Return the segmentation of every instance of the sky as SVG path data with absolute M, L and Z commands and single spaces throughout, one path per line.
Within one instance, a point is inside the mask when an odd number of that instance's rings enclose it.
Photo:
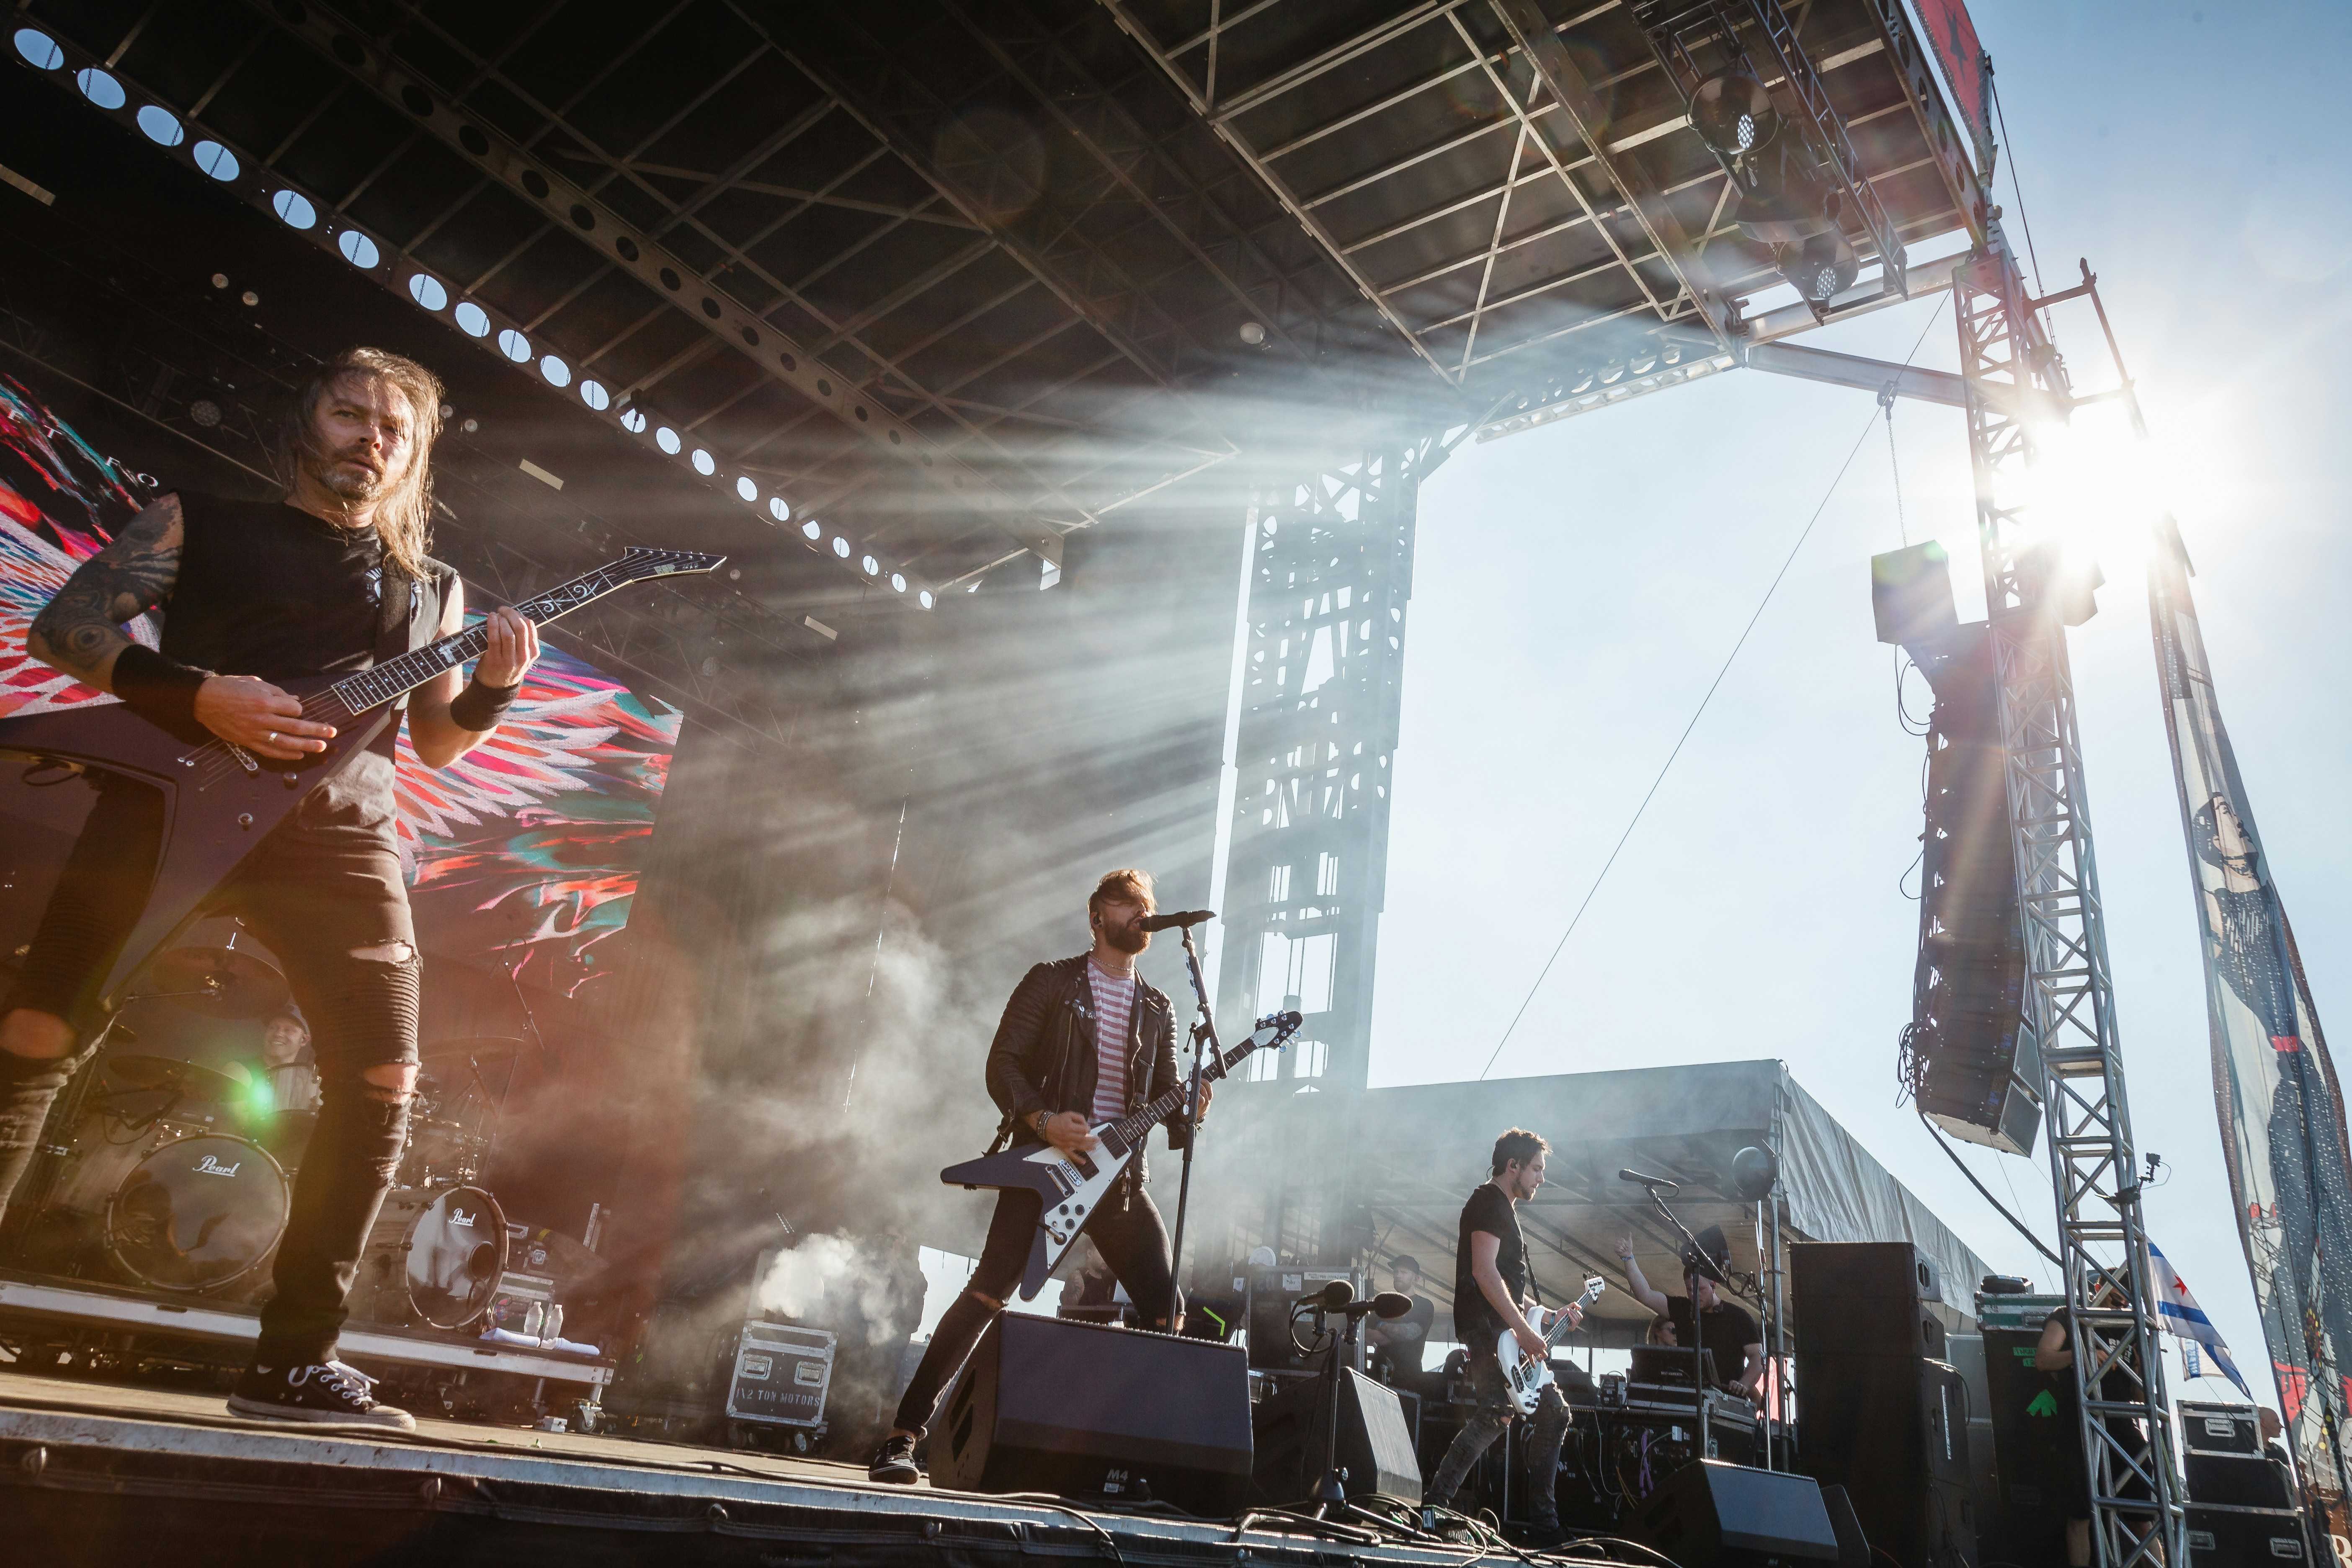
M 1965 430 L 1959 410 L 1906 402 L 1887 432 L 1870 395 L 1742 371 L 1459 452 L 1423 487 L 1370 1060 L 1375 1086 L 1475 1078 L 1815 508 L 1819 520 L 1494 1068 L 1496 1077 L 1755 1058 L 1784 1058 L 1795 1078 L 1992 1266 L 2053 1286 L 2053 1269 L 1970 1189 L 1895 1096 L 1895 1037 L 1910 1013 L 1922 742 L 1897 724 L 1894 650 L 1874 641 L 1867 558 L 1930 537 L 1949 551 L 1962 618 L 1983 614 Z M 2320 1015 L 2352 1036 L 2352 846 L 2339 821 L 2351 778 L 2352 548 L 2340 520 L 2351 470 L 2338 367 L 2352 356 L 2352 208 L 2329 73 L 2352 53 L 2352 7 L 2265 3 L 2057 5 L 1975 1 L 2011 132 L 1995 181 L 2013 245 L 2032 244 L 2050 291 L 2093 265 L 2153 435 L 2149 448 L 2121 458 L 2179 517 L 2221 705 Z M 2099 614 L 2070 643 L 2135 1140 L 2165 1162 L 2145 1204 L 2150 1229 L 2272 1404 L 2214 1110 L 2199 938 L 2153 659 L 2143 574 L 2094 500 L 2072 524 L 2108 546 Z M 1922 300 L 1805 337 L 1821 347 L 1957 370 L 1949 307 Z M 2051 1237 L 2049 1167 L 2040 1148 L 2030 1160 L 1963 1150 L 1989 1187 Z M 2055 334 L 2084 391 L 2116 380 L 2094 315 L 2062 306 Z M 2121 422 L 2111 408 L 2080 414 L 2087 434 Z M 2232 1396 L 2210 1377 L 2192 1396 Z

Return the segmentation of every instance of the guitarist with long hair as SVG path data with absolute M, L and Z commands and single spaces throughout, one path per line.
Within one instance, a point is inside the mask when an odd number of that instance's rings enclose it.
M 1526 1244 L 1516 1209 L 1543 1185 L 1549 1144 L 1537 1133 L 1515 1127 L 1499 1135 L 1491 1152 L 1489 1181 L 1474 1190 L 1460 1216 L 1454 1311 L 1455 1337 L 1465 1346 L 1471 1380 L 1479 1402 L 1451 1444 L 1426 1494 L 1433 1503 L 1450 1507 L 1455 1493 L 1486 1450 L 1507 1432 L 1516 1412 L 1499 1363 L 1499 1339 L 1507 1331 L 1529 1357 L 1549 1358 L 1550 1346 L 1529 1315 L 1534 1306 Z M 1530 1514 L 1538 1545 L 1559 1539 L 1555 1491 L 1559 1459 L 1571 1415 L 1557 1385 L 1547 1383 L 1537 1400 L 1528 1450 Z M 1581 1322 L 1581 1310 L 1572 1304 L 1563 1309 L 1572 1327 Z
M 119 698 L 134 712 L 182 735 L 211 734 L 261 757 L 289 762 L 323 751 L 333 732 L 273 681 L 362 669 L 463 627 L 463 589 L 455 572 L 426 555 L 432 500 L 430 454 L 442 416 L 440 382 L 412 360 L 358 347 L 325 363 L 300 392 L 279 443 L 290 489 L 276 502 L 245 503 L 191 492 L 163 495 L 75 572 L 32 625 L 31 657 Z M 394 791 L 396 721 L 281 822 L 206 908 L 239 916 L 283 962 L 300 1009 L 314 1025 L 320 1114 L 299 1173 L 253 1359 L 227 1403 L 236 1415 L 294 1421 L 355 1421 L 413 1429 L 412 1417 L 371 1397 L 369 1379 L 334 1359 L 347 1290 L 402 1151 L 418 1064 L 419 957 L 397 850 Z M 53 1098 L 94 1056 L 102 1019 L 100 986 L 145 908 L 164 815 L 156 791 L 101 774 L 97 800 L 0 1013 L 0 1205 L 24 1174 Z M 504 607 L 493 613 L 470 685 L 454 667 L 408 695 L 411 746 L 428 766 L 447 766 L 497 726 L 540 647 L 532 622 Z M 163 613 L 160 649 L 134 643 L 122 626 L 152 610 Z
M 1137 974 L 1134 963 L 1151 940 L 1139 923 L 1156 909 L 1150 874 L 1125 868 L 1103 875 L 1087 903 L 1093 946 L 1087 953 L 1032 967 L 1010 997 L 986 1059 L 984 1080 L 1015 1149 L 1049 1143 L 1069 1153 L 1095 1148 L 1094 1126 L 1128 1116 L 1179 1082 L 1172 1007 L 1167 995 Z M 909 1485 L 920 1478 L 911 1450 L 931 1418 L 940 1393 L 1022 1279 L 1041 1220 L 1040 1200 L 1034 1191 L 1003 1191 L 984 1246 L 966 1290 L 945 1312 L 900 1402 L 893 1426 L 868 1468 L 874 1480 Z M 1171 1247 L 1162 1218 L 1145 1188 L 1140 1153 L 1086 1231 L 1150 1327 L 1181 1332 L 1183 1319 L 1171 1269 Z M 1171 1147 L 1182 1148 L 1190 1131 L 1181 1113 L 1166 1121 Z M 1203 1082 L 1202 1111 L 1213 1090 Z

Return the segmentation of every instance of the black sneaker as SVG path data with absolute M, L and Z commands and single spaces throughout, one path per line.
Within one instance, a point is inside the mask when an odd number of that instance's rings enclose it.
M 416 1423 L 407 1412 L 377 1402 L 371 1396 L 373 1381 L 343 1363 L 331 1362 L 276 1369 L 255 1364 L 240 1376 L 226 1403 L 231 1414 L 261 1419 L 298 1422 L 361 1424 L 414 1431 Z
M 912 1485 L 920 1479 L 921 1473 L 913 1458 L 916 1438 L 902 1434 L 889 1436 L 880 1446 L 869 1466 L 869 1479 L 877 1482 L 898 1485 Z

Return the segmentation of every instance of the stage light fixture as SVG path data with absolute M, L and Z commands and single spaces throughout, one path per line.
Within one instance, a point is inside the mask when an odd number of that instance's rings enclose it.
M 88 67 L 77 73 L 76 82 L 85 97 L 99 107 L 110 110 L 120 110 L 127 101 L 127 94 L 118 80 L 106 72 L 95 67 Z
M 1771 141 L 1780 129 L 1780 119 L 1763 85 L 1746 71 L 1727 71 L 1704 80 L 1693 96 L 1690 116 L 1693 128 L 1710 149 L 1724 158 L 1739 158 Z
M 646 427 L 648 421 L 642 411 L 633 407 L 624 411 L 620 417 L 624 427 L 633 434 L 642 433 Z
M 788 521 L 790 515 L 790 504 L 782 498 L 777 497 L 770 499 L 769 507 L 772 517 L 779 523 Z
M 55 69 L 64 62 L 64 54 L 54 39 L 35 28 L 26 27 L 17 30 L 14 36 L 15 46 L 19 55 L 37 68 L 47 70 Z
M 152 141 L 163 147 L 178 146 L 185 138 L 185 130 L 176 118 L 160 105 L 150 104 L 142 107 L 137 113 L 136 121 L 142 131 Z
M 215 142 L 205 140 L 197 142 L 192 151 L 192 158 L 200 171 L 219 182 L 226 183 L 236 181 L 241 171 L 239 162 L 230 151 Z
M 1244 344 L 1254 347 L 1262 345 L 1266 340 L 1265 328 L 1260 323 L 1253 321 L 1244 322 L 1238 328 L 1238 336 Z
M 862 557 L 861 565 L 863 572 L 869 576 L 877 575 L 880 566 L 876 557 L 868 553 Z
M 478 339 L 487 335 L 489 330 L 490 322 L 486 311 L 471 301 L 465 301 L 458 304 L 454 313 L 456 322 L 467 335 Z
M 735 488 L 740 499 L 748 503 L 756 501 L 758 498 L 757 486 L 747 477 L 739 477 Z
M 447 306 L 447 290 L 440 282 L 427 275 L 418 273 L 412 276 L 408 281 L 408 290 L 414 301 L 427 310 L 437 312 Z
M 299 230 L 307 230 L 314 226 L 317 221 L 317 211 L 309 199 L 299 193 L 289 189 L 281 189 L 271 199 L 272 209 L 289 226 Z
M 592 379 L 581 382 L 580 395 L 584 404 L 593 410 L 602 412 L 610 405 L 610 396 L 608 391 L 599 383 Z
M 1858 254 L 1842 233 L 1833 228 L 1809 237 L 1800 245 L 1781 245 L 1775 247 L 1775 266 L 1805 300 L 1816 305 L 1825 305 L 1856 280 L 1860 265 Z
M 501 330 L 497 340 L 499 350 L 512 362 L 518 363 L 527 363 L 532 356 L 532 348 L 526 336 L 515 329 L 510 328 Z
M 836 535 L 832 539 L 831 545 L 834 553 L 839 558 L 845 560 L 850 553 L 851 546 L 845 537 Z
M 377 266 L 381 258 L 379 248 L 371 238 L 356 230 L 346 230 L 338 237 L 338 249 L 347 261 L 363 270 L 370 270 Z
M 677 456 L 682 448 L 682 442 L 677 432 L 666 426 L 657 429 L 655 436 L 656 446 L 667 455 Z
M 934 597 L 929 590 L 921 590 L 917 596 L 921 607 L 927 611 L 934 608 Z
M 822 532 L 822 525 L 817 520 L 810 519 L 803 522 L 802 531 L 805 538 L 813 542 L 820 539 Z
M 907 581 L 903 574 L 893 573 L 889 580 L 894 592 L 902 594 L 906 592 Z
M 713 475 L 715 471 L 715 460 L 706 449 L 698 448 L 692 453 L 691 463 L 698 472 L 706 477 Z

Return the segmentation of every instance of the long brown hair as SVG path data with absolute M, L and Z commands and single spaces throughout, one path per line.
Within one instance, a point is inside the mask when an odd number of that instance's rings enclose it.
M 364 346 L 350 348 L 324 362 L 301 389 L 278 437 L 278 459 L 289 485 L 303 458 L 325 456 L 315 446 L 315 414 L 336 383 L 363 375 L 391 383 L 408 403 L 412 416 L 412 447 L 406 468 L 393 480 L 376 505 L 374 525 L 386 559 L 412 581 L 425 576 L 425 560 L 431 542 L 431 519 L 434 503 L 430 453 L 441 429 L 444 386 L 439 379 L 418 363 L 383 350 Z

